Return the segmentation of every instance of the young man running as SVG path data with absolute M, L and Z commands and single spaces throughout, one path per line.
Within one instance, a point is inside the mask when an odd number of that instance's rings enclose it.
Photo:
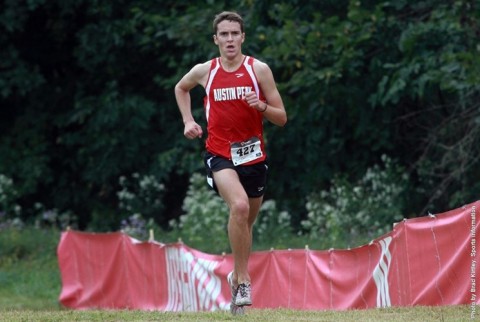
M 267 158 L 263 133 L 263 118 L 279 126 L 284 126 L 287 121 L 287 115 L 270 67 L 266 64 L 242 53 L 242 45 L 245 40 L 243 17 L 234 12 L 222 12 L 215 16 L 213 23 L 213 41 L 218 47 L 220 56 L 201 64 L 196 65 L 176 84 L 175 91 L 177 103 L 183 119 L 185 136 L 189 139 L 201 138 L 203 134 L 201 126 L 194 120 L 191 110 L 190 90 L 199 85 L 204 86 L 206 93 L 204 106 L 207 123 L 207 132 L 205 161 L 208 182 L 224 200 L 229 208 L 228 234 L 234 260 L 234 269 L 227 277 L 232 290 L 232 299 L 231 310 L 233 314 L 242 314 L 245 306 L 252 305 L 251 290 L 251 281 L 248 269 L 248 262 L 252 246 L 252 228 L 261 206 L 265 190 L 267 174 Z

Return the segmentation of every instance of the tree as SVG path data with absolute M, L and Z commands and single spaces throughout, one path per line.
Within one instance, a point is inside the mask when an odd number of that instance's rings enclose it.
M 267 148 L 270 155 L 271 173 L 267 199 L 275 200 L 277 208 L 288 210 L 297 226 L 305 218 L 307 197 L 313 192 L 328 191 L 337 175 L 357 183 L 367 169 L 378 163 L 382 155 L 387 155 L 407 169 L 412 185 L 404 216 L 414 216 L 472 201 L 478 185 L 479 58 L 476 41 L 479 35 L 478 9 L 472 0 L 450 2 L 324 1 L 320 3 L 293 0 L 280 2 L 239 0 L 228 2 L 229 8 L 238 8 L 245 18 L 247 35 L 244 52 L 270 63 L 290 117 L 285 129 L 266 125 Z M 193 65 L 216 56 L 218 52 L 212 42 L 211 20 L 220 8 L 226 8 L 226 1 L 214 0 L 199 4 L 182 1 L 162 1 L 34 0 L 26 2 L 5 0 L 0 10 L 0 104 L 0 174 L 12 179 L 17 199 L 10 202 L 22 205 L 24 220 L 35 217 L 34 205 L 39 202 L 47 209 L 72 210 L 79 218 L 80 227 L 101 230 L 117 229 L 121 220 L 131 215 L 121 208 L 117 193 L 123 188 L 118 184 L 121 177 L 155 177 L 165 188 L 158 196 L 164 206 L 147 215 L 163 226 L 183 213 L 182 207 L 191 175 L 203 169 L 201 158 L 202 142 L 185 140 L 173 93 L 174 83 Z M 193 92 L 194 115 L 204 125 L 201 88 Z

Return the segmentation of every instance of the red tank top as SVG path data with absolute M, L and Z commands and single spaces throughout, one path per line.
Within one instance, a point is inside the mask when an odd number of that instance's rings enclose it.
M 230 147 L 233 142 L 242 142 L 256 136 L 260 139 L 263 156 L 245 164 L 254 164 L 265 160 L 266 156 L 263 135 L 263 114 L 255 109 L 249 106 L 244 99 L 245 92 L 255 91 L 260 100 L 265 100 L 264 96 L 260 89 L 253 67 L 254 58 L 246 56 L 241 66 L 235 72 L 227 72 L 222 67 L 219 58 L 213 58 L 206 87 L 206 95 L 204 99 L 204 105 L 207 122 L 207 128 L 208 136 L 206 142 L 206 149 L 211 153 L 231 160 Z

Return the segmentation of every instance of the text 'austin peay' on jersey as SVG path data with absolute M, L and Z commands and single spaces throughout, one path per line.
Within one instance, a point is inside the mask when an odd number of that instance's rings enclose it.
M 236 71 L 228 72 L 223 69 L 219 58 L 213 58 L 206 87 L 206 95 L 204 99 L 204 105 L 208 130 L 208 136 L 206 142 L 206 149 L 211 153 L 229 159 L 237 159 L 237 153 L 242 153 L 241 158 L 246 156 L 242 154 L 255 151 L 255 155 L 243 161 L 245 165 L 258 163 L 265 160 L 266 156 L 263 135 L 263 114 L 248 105 L 244 99 L 246 92 L 255 91 L 260 100 L 265 101 L 264 96 L 260 89 L 253 67 L 254 58 L 246 56 L 242 64 Z M 251 148 L 241 149 L 237 148 L 244 145 Z

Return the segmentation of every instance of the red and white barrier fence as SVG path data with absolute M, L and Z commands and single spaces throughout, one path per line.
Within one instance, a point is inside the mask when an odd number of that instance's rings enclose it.
M 460 208 L 440 214 L 406 220 L 395 225 L 392 231 L 368 244 L 354 249 L 321 251 L 305 249 L 261 251 L 252 253 L 249 265 L 252 281 L 253 308 L 287 308 L 307 310 L 342 309 L 358 309 L 390 306 L 480 304 L 476 289 L 477 264 L 476 239 L 479 226 L 478 216 L 480 200 Z M 233 259 L 231 255 L 213 255 L 200 252 L 181 243 L 165 244 L 154 242 L 140 242 L 122 233 L 93 234 L 69 230 L 63 233 L 57 249 L 62 281 L 62 288 L 59 300 L 66 307 L 77 309 L 129 309 L 175 311 L 208 311 L 229 309 L 230 294 L 226 276 L 233 268 Z

